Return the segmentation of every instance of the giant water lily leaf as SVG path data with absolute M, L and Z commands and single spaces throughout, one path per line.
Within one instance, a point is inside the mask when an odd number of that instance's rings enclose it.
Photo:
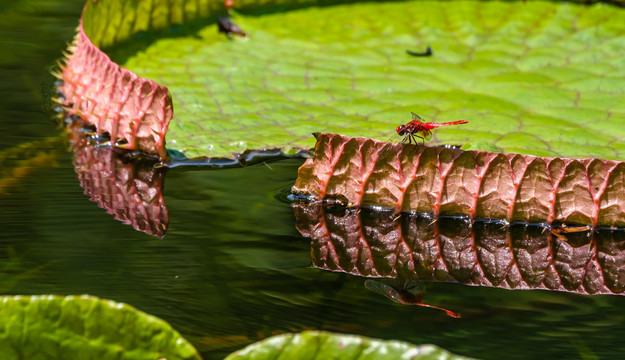
M 5 296 L 0 299 L 0 352 L 4 359 L 137 359 L 201 359 L 195 349 L 164 321 L 139 311 L 128 305 L 86 296 Z
M 351 359 L 355 360 L 376 359 L 412 359 L 416 360 L 435 359 L 465 359 L 467 358 L 452 354 L 434 345 L 423 345 L 417 346 L 403 342 L 390 340 L 386 341 L 359 336 L 315 331 L 305 331 L 298 334 L 284 334 L 275 336 L 251 345 L 228 356 L 226 360 L 278 359 L 308 360 L 335 359 Z
M 625 162 L 611 160 L 538 157 L 533 155 L 507 154 L 477 150 L 466 151 L 459 149 L 377 141 L 365 138 L 351 138 L 333 134 L 319 134 L 314 156 L 301 167 L 293 191 L 320 200 L 337 200 L 349 206 L 381 206 L 396 210 L 430 214 L 434 216 L 460 216 L 472 219 L 496 219 L 504 222 L 565 223 L 596 227 L 625 227 Z
M 88 2 L 83 18 L 85 33 L 97 46 L 106 46 L 121 65 L 170 89 L 175 113 L 166 136 L 168 148 L 182 151 L 187 156 L 230 156 L 248 149 L 281 148 L 286 152 L 313 147 L 312 131 L 388 139 L 397 125 L 410 120 L 410 110 L 430 121 L 470 120 L 470 124 L 435 132 L 435 143 L 473 144 L 472 148 L 498 148 L 502 151 L 551 156 L 625 158 L 625 146 L 619 142 L 625 134 L 625 106 L 622 100 L 625 86 L 625 23 L 621 21 L 624 10 L 604 3 L 590 6 L 551 2 L 416 1 L 348 4 L 280 11 L 298 5 L 290 0 L 274 2 L 240 1 L 234 5 L 239 12 L 232 20 L 250 36 L 230 41 L 216 30 L 215 15 L 226 13 L 221 1 L 169 1 L 101 0 Z M 154 95 L 166 102 L 161 89 L 140 83 L 129 93 Z M 433 57 L 412 57 L 405 52 L 424 50 L 429 44 L 433 50 Z M 101 86 L 90 93 L 91 98 L 110 93 L 110 87 Z M 82 114 L 89 115 L 89 108 L 82 100 Z M 133 116 L 142 117 L 146 111 L 137 110 Z M 115 108 L 106 117 L 116 117 Z M 69 83 L 79 80 L 65 76 Z

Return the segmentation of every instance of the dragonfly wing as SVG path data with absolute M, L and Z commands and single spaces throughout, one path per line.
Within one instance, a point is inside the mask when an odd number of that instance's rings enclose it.
M 425 285 L 422 281 L 414 280 L 405 280 L 404 284 L 402 286 L 405 291 L 413 295 L 420 295 L 424 296 L 425 292 L 426 294 L 426 289 Z
M 399 293 L 396 289 L 389 285 L 375 280 L 366 280 L 364 284 L 366 288 L 377 293 L 382 295 L 398 303 L 401 297 Z
M 432 136 L 432 132 L 429 130 L 424 130 L 422 133 L 423 136 L 426 141 L 427 141 L 431 140 Z
M 411 112 L 412 116 L 412 120 L 415 121 L 419 121 L 423 122 L 424 120 L 417 114 L 413 112 Z

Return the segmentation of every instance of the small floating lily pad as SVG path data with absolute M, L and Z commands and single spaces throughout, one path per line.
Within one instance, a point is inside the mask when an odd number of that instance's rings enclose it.
M 168 324 L 162 320 L 137 310 L 128 305 L 90 296 L 5 296 L 0 298 L 0 353 L 3 359 L 34 359 L 49 360 L 72 359 L 128 359 L 136 359 L 201 360 L 197 351 Z
M 445 350 L 433 345 L 414 345 L 401 341 L 373 339 L 361 336 L 314 331 L 305 331 L 298 334 L 284 334 L 275 336 L 253 344 L 228 356 L 226 360 L 278 359 L 307 360 L 346 359 L 357 360 L 374 359 L 378 360 L 391 359 L 411 359 L 415 360 L 438 359 L 442 360 L 467 359 L 450 353 Z

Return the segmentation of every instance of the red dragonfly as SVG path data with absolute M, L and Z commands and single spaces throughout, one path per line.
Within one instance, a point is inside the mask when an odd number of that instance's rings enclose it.
M 369 279 L 365 281 L 364 286 L 368 289 L 378 293 L 398 303 L 405 305 L 414 305 L 432 308 L 444 311 L 449 317 L 460 318 L 461 316 L 459 313 L 440 307 L 424 303 L 422 300 L 425 295 L 425 286 L 422 282 L 414 280 L 401 280 L 397 279 L 384 282 Z
M 401 125 L 396 128 L 396 132 L 401 136 L 404 136 L 402 143 L 407 141 L 411 144 L 413 140 L 417 143 L 416 137 L 422 139 L 422 145 L 424 141 L 430 139 L 432 134 L 431 130 L 438 127 L 469 123 L 465 120 L 453 121 L 455 122 L 437 123 L 425 122 L 420 116 L 412 112 L 412 121 L 411 121 L 405 125 Z

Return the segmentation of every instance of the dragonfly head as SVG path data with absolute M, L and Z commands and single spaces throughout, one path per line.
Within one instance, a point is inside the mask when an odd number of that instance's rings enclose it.
M 398 135 L 403 136 L 406 132 L 406 126 L 404 125 L 399 125 L 396 129 L 396 133 L 397 131 Z

